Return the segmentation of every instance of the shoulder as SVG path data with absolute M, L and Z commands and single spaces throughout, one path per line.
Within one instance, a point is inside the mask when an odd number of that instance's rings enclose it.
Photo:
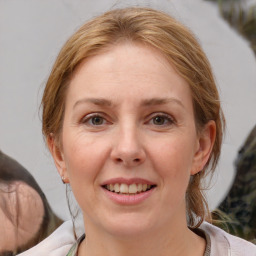
M 51 256 L 62 256 L 67 255 L 67 254 L 72 246 L 76 241 L 73 232 L 73 226 L 71 221 L 66 221 L 48 237 L 37 245 L 26 251 L 18 255 L 21 256 L 46 256 L 44 255 Z
M 203 230 L 209 235 L 211 242 L 211 256 L 223 255 L 232 256 L 256 256 L 256 247 L 254 244 L 247 241 L 238 237 L 231 235 L 219 228 L 208 223 L 205 222 L 199 227 Z

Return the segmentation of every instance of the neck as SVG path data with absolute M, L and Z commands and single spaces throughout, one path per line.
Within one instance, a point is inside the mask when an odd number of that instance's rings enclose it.
M 129 237 L 125 237 L 115 236 L 101 232 L 97 234 L 91 232 L 87 229 L 86 238 L 80 246 L 78 256 L 129 256 L 131 255 L 136 256 L 146 255 L 149 256 L 167 256 L 165 255 L 180 256 L 188 255 L 193 256 L 203 256 L 206 244 L 204 239 L 198 236 L 190 230 L 189 230 L 185 224 L 181 227 L 175 226 L 171 228 L 152 231 Z

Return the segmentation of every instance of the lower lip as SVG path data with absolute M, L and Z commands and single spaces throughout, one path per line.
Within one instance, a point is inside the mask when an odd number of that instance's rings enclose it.
M 108 197 L 113 201 L 118 204 L 125 205 L 135 205 L 141 203 L 151 196 L 155 189 L 155 187 L 147 191 L 132 195 L 119 194 L 106 190 L 108 189 L 102 188 Z

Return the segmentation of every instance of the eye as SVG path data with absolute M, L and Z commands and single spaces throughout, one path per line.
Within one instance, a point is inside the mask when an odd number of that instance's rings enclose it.
M 104 123 L 104 119 L 100 116 L 94 116 L 96 117 L 92 117 L 90 120 L 91 124 L 96 125 L 102 125 Z
M 172 125 L 174 122 L 173 118 L 169 115 L 167 114 L 163 114 L 164 113 L 160 114 L 156 114 L 150 119 L 149 123 L 156 126 L 165 126 Z
M 86 116 L 82 119 L 81 123 L 85 124 L 89 126 L 101 126 L 106 124 L 107 122 L 105 118 L 98 114 L 90 114 Z
M 153 123 L 156 125 L 161 125 L 165 124 L 166 120 L 166 118 L 162 116 L 157 116 L 153 118 Z

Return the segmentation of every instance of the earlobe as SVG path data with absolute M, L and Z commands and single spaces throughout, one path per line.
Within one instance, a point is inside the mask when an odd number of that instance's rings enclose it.
M 196 151 L 196 153 L 194 157 L 194 163 L 193 168 L 191 171 L 191 175 L 193 175 L 201 171 L 204 167 L 208 161 L 212 151 L 213 146 L 215 141 L 216 133 L 216 126 L 215 122 L 211 119 L 200 132 L 198 140 L 198 147 Z
M 52 133 L 48 136 L 47 140 L 47 144 L 52 156 L 56 167 L 61 178 L 64 183 L 69 183 L 68 176 L 65 163 L 63 154 L 61 151 L 59 143 L 56 139 Z

